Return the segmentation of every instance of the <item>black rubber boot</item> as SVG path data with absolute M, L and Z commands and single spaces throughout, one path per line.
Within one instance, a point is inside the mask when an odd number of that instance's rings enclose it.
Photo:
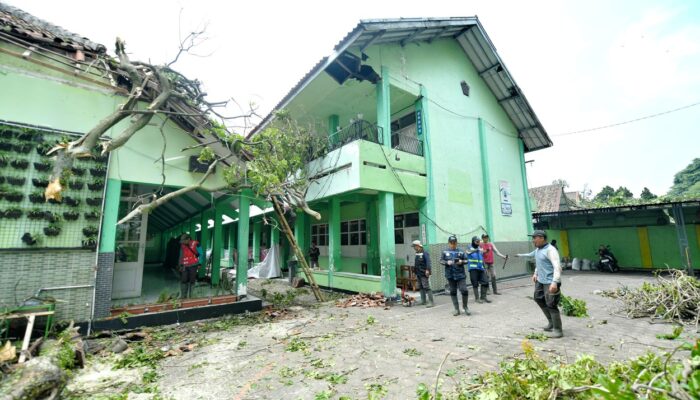
M 180 298 L 188 298 L 189 293 L 188 295 L 189 284 L 187 283 L 181 283 L 180 286 Z
M 548 321 L 548 325 L 542 328 L 543 330 L 547 332 L 551 332 L 553 328 L 552 318 L 550 314 L 549 309 L 546 307 L 540 306 L 541 309 Z
M 497 286 L 496 279 L 494 276 L 491 280 L 491 282 L 493 290 L 493 294 L 496 295 L 500 295 L 502 294 L 497 291 Z
M 554 310 L 555 309 L 550 309 L 549 311 L 552 317 L 552 322 L 553 328 L 552 332 L 546 335 L 550 338 L 559 338 L 563 337 L 562 323 L 560 313 L 558 309 Z
M 471 314 L 468 308 L 468 294 L 464 295 L 462 295 L 463 308 L 465 315 L 469 316 Z
M 479 296 L 479 290 L 478 286 L 476 287 L 474 287 L 475 301 L 478 303 L 483 303 Z
M 193 283 L 189 283 L 188 285 L 187 296 L 188 298 L 192 298 L 193 296 L 194 288 L 195 284 Z
M 451 297 L 454 308 L 453 316 L 458 316 L 460 313 L 458 299 L 456 295 L 451 296 Z
M 420 289 L 420 296 L 421 300 L 420 305 L 426 305 L 426 294 L 424 289 Z
M 491 303 L 491 302 L 487 297 L 487 295 L 488 285 L 481 285 L 481 298 L 482 302 Z
M 434 303 L 432 291 L 429 289 L 426 290 L 428 299 L 428 303 L 426 307 L 429 308 L 434 307 Z

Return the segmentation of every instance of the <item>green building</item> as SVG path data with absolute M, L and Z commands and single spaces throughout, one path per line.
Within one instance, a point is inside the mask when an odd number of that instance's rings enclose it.
M 320 269 L 313 272 L 319 285 L 335 289 L 396 294 L 412 261 L 411 240 L 419 239 L 428 245 L 435 261 L 449 234 L 457 234 L 463 244 L 487 230 L 502 252 L 522 252 L 528 248 L 527 234 L 532 228 L 523 154 L 553 145 L 477 18 L 376 20 L 362 21 L 334 49 L 332 55 L 321 60 L 276 107 L 289 110 L 296 119 L 327 135 L 332 146 L 326 156 L 312 163 L 315 180 L 306 199 L 323 217 L 318 221 L 298 212 L 293 222 L 296 239 L 305 250 L 313 240 L 321 249 Z M 15 188 L 4 184 L 1 204 L 3 218 L 0 227 L 0 307 L 11 308 L 34 294 L 54 296 L 58 319 L 94 320 L 120 312 L 125 304 L 157 303 L 177 291 L 177 278 L 164 266 L 172 256 L 172 238 L 186 232 L 197 236 L 205 253 L 197 295 L 213 305 L 221 292 L 234 292 L 239 300 L 247 294 L 247 268 L 271 248 L 284 268 L 291 256 L 288 243 L 277 228 L 269 204 L 245 192 L 235 195 L 205 191 L 190 192 L 127 224 L 117 226 L 116 222 L 136 205 L 201 180 L 203 170 L 196 162 L 197 149 L 181 149 L 216 140 L 197 129 L 204 122 L 192 117 L 167 118 L 159 114 L 121 148 L 111 153 L 109 159 L 85 159 L 75 163 L 84 175 L 73 174 L 66 196 L 74 200 L 58 204 L 32 203 L 31 196 L 47 176 L 45 149 L 65 136 L 84 134 L 123 103 L 129 87 L 128 76 L 107 57 L 105 47 L 9 6 L 0 3 L 0 132 L 10 147 L 0 152 L 7 165 L 0 164 L 4 177 L 27 178 Z M 527 273 L 525 261 L 510 262 L 502 277 Z M 224 183 L 219 170 L 205 184 L 212 189 Z M 64 216 L 57 221 L 29 217 L 48 214 Z M 30 146 L 29 153 L 13 153 L 14 146 Z M 227 154 L 225 146 L 215 143 L 211 146 L 219 154 Z M 158 94 L 158 87 L 148 88 L 145 100 Z M 111 138 L 119 133 L 123 123 L 106 133 Z M 441 273 L 434 274 L 433 285 L 442 286 Z M 188 105 L 175 102 L 172 109 L 184 110 Z M 237 271 L 236 281 L 228 280 L 231 271 Z M 271 121 L 269 116 L 257 129 L 262 129 Z M 13 167 L 26 161 L 25 170 Z

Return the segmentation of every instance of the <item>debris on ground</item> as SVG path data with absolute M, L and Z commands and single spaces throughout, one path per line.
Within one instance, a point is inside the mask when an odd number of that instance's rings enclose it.
M 688 276 L 685 272 L 678 270 L 668 270 L 668 275 L 656 274 L 657 283 L 644 282 L 641 287 L 631 288 L 624 286 L 609 290 L 603 291 L 602 295 L 620 300 L 622 304 L 622 311 L 627 318 L 636 318 L 649 317 L 653 320 L 657 319 L 685 324 L 695 324 L 697 329 L 700 318 L 700 281 L 693 277 Z
M 342 299 L 336 302 L 336 306 L 341 308 L 354 307 L 368 308 L 371 307 L 387 307 L 386 298 L 382 294 L 376 293 L 361 293 Z

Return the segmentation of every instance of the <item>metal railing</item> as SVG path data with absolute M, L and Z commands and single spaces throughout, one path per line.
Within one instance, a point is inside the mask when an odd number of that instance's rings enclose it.
M 359 139 L 365 140 L 380 144 L 383 144 L 382 137 L 382 132 L 381 128 L 364 120 L 356 120 L 349 125 L 341 129 L 329 136 L 328 152 L 341 147 L 344 145 Z
M 392 148 L 420 156 L 423 156 L 423 144 L 422 140 L 418 139 L 415 134 L 411 135 L 411 134 L 400 131 L 392 133 L 391 140 L 391 146 Z

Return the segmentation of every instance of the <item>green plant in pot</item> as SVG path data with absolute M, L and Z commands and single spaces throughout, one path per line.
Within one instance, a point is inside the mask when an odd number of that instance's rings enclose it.
M 0 218 L 11 219 L 17 219 L 21 217 L 23 213 L 22 209 L 16 208 L 9 208 L 3 211 L 0 211 Z
M 45 235 L 54 237 L 59 235 L 61 232 L 61 227 L 57 224 L 53 223 L 43 229 Z
M 27 169 L 29 165 L 29 161 L 22 159 L 15 159 L 10 161 L 10 166 L 14 168 L 15 169 L 21 170 L 25 170 Z
M 80 215 L 78 212 L 74 211 L 66 211 L 62 213 L 63 217 L 66 221 L 74 221 L 78 219 Z

